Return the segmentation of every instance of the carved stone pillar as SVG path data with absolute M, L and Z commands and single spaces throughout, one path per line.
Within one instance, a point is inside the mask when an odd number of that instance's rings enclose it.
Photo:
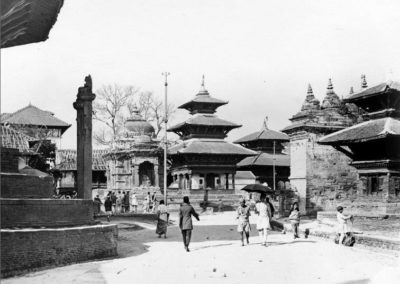
M 157 187 L 161 186 L 159 184 L 159 168 L 158 164 L 155 164 L 154 167 L 154 172 L 155 182 L 155 186 Z
M 135 187 L 139 187 L 140 186 L 139 175 L 139 166 L 140 165 L 136 164 L 135 163 L 133 171 L 134 173 L 134 185 Z
M 79 87 L 76 101 L 73 103 L 73 107 L 77 110 L 77 186 L 78 198 L 87 199 L 92 199 L 92 102 L 96 96 L 92 92 L 92 81 L 90 75 L 85 78 L 85 83 L 83 87 Z

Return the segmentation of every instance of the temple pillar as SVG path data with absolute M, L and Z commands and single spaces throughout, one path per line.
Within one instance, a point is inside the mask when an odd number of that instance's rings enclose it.
M 154 168 L 155 186 L 157 187 L 161 186 L 159 184 L 159 167 L 156 163 L 154 166 Z
M 235 175 L 233 172 L 232 177 L 232 189 L 235 190 Z
M 192 175 L 190 174 L 188 175 L 189 181 L 188 179 L 189 185 L 189 189 L 192 190 Z
M 83 87 L 79 87 L 76 101 L 73 103 L 73 107 L 77 110 L 77 186 L 78 198 L 87 199 L 92 199 L 92 102 L 96 96 L 92 92 L 92 81 L 90 75 L 85 77 L 85 83 Z
M 227 173 L 225 173 L 225 185 L 227 191 L 229 188 L 229 174 Z
M 139 166 L 140 165 L 136 164 L 134 166 L 133 172 L 134 170 L 134 185 L 135 187 L 139 187 L 140 186 L 139 181 L 140 183 L 139 178 Z

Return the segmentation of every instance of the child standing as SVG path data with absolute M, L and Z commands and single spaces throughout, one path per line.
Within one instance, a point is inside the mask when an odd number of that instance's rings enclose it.
M 298 229 L 300 221 L 300 215 L 299 208 L 297 202 L 295 202 L 292 207 L 292 210 L 289 216 L 289 220 L 290 220 L 294 235 L 294 239 L 299 238 L 298 233 Z

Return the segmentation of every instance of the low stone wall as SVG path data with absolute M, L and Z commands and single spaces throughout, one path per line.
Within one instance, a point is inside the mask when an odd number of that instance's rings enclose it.
M 118 236 L 117 225 L 96 225 L 90 226 L 54 229 L 27 229 L 15 230 L 1 229 L 1 277 L 8 277 L 39 268 L 53 266 L 58 266 L 93 259 L 112 257 L 117 255 L 117 238 Z
M 15 173 L 1 173 L 1 197 L 4 198 L 51 198 L 54 193 L 55 186 L 54 185 L 53 177 L 49 176 L 43 177 L 31 176 L 23 174 Z
M 17 149 L 0 147 L 1 149 L 1 160 L 0 158 L 1 163 L 0 164 L 1 168 L 1 172 L 18 172 L 18 158 L 20 155 L 19 150 Z
M 368 218 L 371 219 L 384 219 L 391 218 L 399 219 L 400 222 L 400 214 L 392 214 L 372 213 L 373 212 L 367 213 L 362 213 L 364 214 L 358 213 L 353 213 L 349 211 L 346 210 L 345 213 L 346 215 L 350 215 L 350 214 L 354 216 L 355 220 L 359 219 L 357 218 L 364 219 Z M 323 212 L 318 212 L 317 215 L 317 220 L 321 221 L 325 219 L 336 222 L 337 220 L 337 213 L 332 211 L 327 211 Z
M 51 199 L 4 199 L 0 199 L 1 215 L 1 228 L 30 227 L 51 227 L 74 226 L 94 224 L 93 213 L 93 200 L 71 199 L 72 200 Z

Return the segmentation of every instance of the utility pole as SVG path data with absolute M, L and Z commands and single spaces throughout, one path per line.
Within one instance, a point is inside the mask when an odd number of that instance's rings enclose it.
M 168 83 L 167 79 L 170 74 L 169 72 L 165 72 L 161 74 L 165 77 L 165 85 L 164 83 L 165 89 L 165 104 L 164 123 L 165 132 L 164 139 L 164 181 L 164 202 L 166 206 L 167 204 L 167 147 L 168 149 L 167 133 L 168 112 L 167 95 Z
M 275 177 L 276 179 L 275 174 L 276 176 L 275 169 L 275 153 L 276 141 L 273 141 L 273 189 L 275 192 L 276 188 L 276 187 L 275 183 L 276 185 Z

